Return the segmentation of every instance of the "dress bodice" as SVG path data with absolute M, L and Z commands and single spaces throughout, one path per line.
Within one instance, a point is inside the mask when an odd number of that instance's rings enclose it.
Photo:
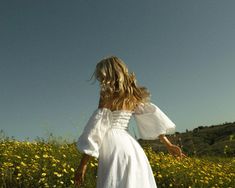
M 153 140 L 159 138 L 159 135 L 164 134 L 170 134 L 175 132 L 176 125 L 167 117 L 165 113 L 160 110 L 155 104 L 151 103 L 144 103 L 146 104 L 141 104 L 136 107 L 134 111 L 120 110 L 116 110 L 112 111 L 107 108 L 98 108 L 94 110 L 82 132 L 77 142 L 77 147 L 82 151 L 88 154 L 98 158 L 99 154 L 99 150 L 102 144 L 104 138 L 109 129 L 123 130 L 127 131 L 130 119 L 133 116 L 136 122 L 137 127 L 139 135 L 139 138 L 149 140 Z M 114 135 L 119 134 L 117 131 L 110 131 L 110 133 Z
M 110 111 L 110 116 L 111 128 L 115 128 L 119 129 L 128 130 L 128 128 L 129 122 L 133 112 L 131 111 L 120 110 L 116 110 L 114 111 Z

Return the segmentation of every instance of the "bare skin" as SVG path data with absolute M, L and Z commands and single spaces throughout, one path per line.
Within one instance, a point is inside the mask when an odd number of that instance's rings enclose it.
M 76 186 L 80 187 L 84 181 L 84 179 L 87 167 L 88 161 L 89 163 L 90 158 L 91 158 L 93 157 L 84 153 L 81 160 L 79 165 L 76 171 L 75 172 L 74 182 L 75 186 Z
M 87 167 L 87 164 L 92 157 L 84 153 L 81 160 L 79 165 L 76 171 L 75 170 L 74 184 L 79 187 L 84 183 L 84 179 Z M 159 134 L 159 138 L 161 142 L 165 145 L 169 153 L 174 156 L 178 158 L 188 157 L 183 153 L 182 154 L 181 148 L 176 145 L 172 144 L 167 138 L 164 134 L 160 135 Z M 99 108 L 105 107 L 102 102 L 101 98 L 100 97 L 98 109 Z M 128 111 L 131 109 L 122 109 Z
M 164 134 L 160 135 L 159 134 L 159 138 L 161 142 L 165 145 L 169 153 L 174 156 L 179 158 L 188 157 L 183 153 L 182 152 L 182 151 L 180 147 L 171 143 L 168 139 Z

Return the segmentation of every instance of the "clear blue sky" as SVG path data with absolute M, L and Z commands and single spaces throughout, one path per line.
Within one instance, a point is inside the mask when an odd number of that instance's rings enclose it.
M 21 0 L 9 1 L 0 1 L 0 128 L 4 130 L 7 136 L 13 136 L 17 139 L 22 140 L 26 138 L 47 137 L 50 132 L 57 136 L 72 139 L 77 139 L 91 114 L 98 106 L 99 89 L 98 81 L 93 85 L 88 80 L 93 72 L 98 61 L 105 56 L 115 55 L 121 58 L 127 65 L 130 72 L 135 72 L 139 84 L 148 87 L 152 94 L 152 101 L 164 111 L 177 126 L 176 131 L 182 132 L 197 127 L 235 121 L 235 32 L 235 1 L 229 0 L 224 1 L 218 0 L 184 0 L 170 1 L 166 0 L 138 1 L 134 0 L 112 1 L 108 0 L 104 1 L 79 0 L 63 1 L 59 0 L 49 1 L 29 1 Z M 131 127 L 135 127 L 135 123 L 132 117 Z

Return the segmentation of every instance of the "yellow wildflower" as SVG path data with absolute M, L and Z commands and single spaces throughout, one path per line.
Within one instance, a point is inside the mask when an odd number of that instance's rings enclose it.
M 45 158 L 46 158 L 50 157 L 46 154 L 43 154 L 44 159 Z
M 21 165 L 23 166 L 27 166 L 22 160 Z
M 41 158 L 37 155 L 35 155 L 35 158 L 37 159 Z
M 57 177 L 61 177 L 63 175 L 58 173 L 59 172 L 54 172 L 54 173 Z

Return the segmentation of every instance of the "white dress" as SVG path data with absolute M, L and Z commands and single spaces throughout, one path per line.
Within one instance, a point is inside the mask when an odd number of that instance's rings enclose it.
M 79 151 L 98 158 L 98 167 L 96 188 L 155 188 L 157 187 L 150 164 L 149 163 L 148 159 L 139 143 L 132 137 L 128 131 L 129 120 L 133 114 L 139 132 L 140 138 L 148 140 L 158 139 L 159 134 L 170 134 L 175 132 L 175 125 L 156 105 L 151 102 L 143 104 L 143 103 L 137 106 L 134 111 L 129 111 L 121 110 L 111 111 L 107 108 L 97 108 L 92 114 L 76 144 Z

